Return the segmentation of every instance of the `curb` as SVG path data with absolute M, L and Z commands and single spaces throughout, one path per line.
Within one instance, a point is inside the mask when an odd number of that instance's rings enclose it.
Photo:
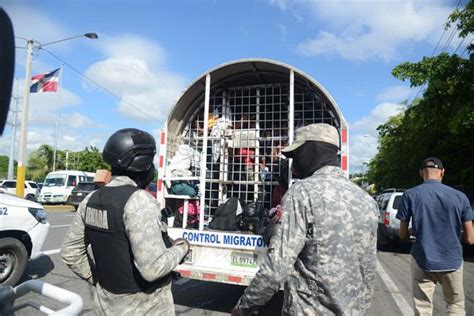
M 71 205 L 43 205 L 43 208 L 47 211 L 75 211 L 74 207 Z

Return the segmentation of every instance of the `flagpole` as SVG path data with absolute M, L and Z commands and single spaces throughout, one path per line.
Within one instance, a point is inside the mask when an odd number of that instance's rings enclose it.
M 58 142 L 59 124 L 59 115 L 60 109 L 61 95 L 62 87 L 61 83 L 62 83 L 63 70 L 64 64 L 62 64 L 60 68 L 59 78 L 58 87 L 58 98 L 56 115 L 55 136 L 54 148 L 53 161 L 53 171 L 57 170 L 56 169 L 56 159 Z

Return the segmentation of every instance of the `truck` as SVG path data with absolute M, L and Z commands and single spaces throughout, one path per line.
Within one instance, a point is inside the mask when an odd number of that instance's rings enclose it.
M 177 270 L 184 277 L 201 280 L 242 285 L 248 285 L 258 270 L 268 248 L 262 237 L 249 231 L 233 231 L 213 230 L 208 227 L 218 207 L 231 197 L 236 197 L 245 203 L 258 203 L 267 209 L 271 209 L 279 175 L 286 171 L 290 185 L 293 181 L 291 171 L 291 159 L 287 165 L 282 164 L 281 149 L 294 141 L 295 131 L 300 127 L 315 123 L 326 123 L 337 127 L 340 137 L 340 165 L 347 177 L 349 170 L 348 147 L 349 127 L 335 100 L 320 83 L 299 69 L 278 61 L 267 59 L 254 58 L 231 61 L 210 69 L 193 81 L 172 106 L 166 121 L 160 132 L 158 162 L 157 199 L 161 208 L 170 207 L 179 217 L 178 208 L 183 210 L 181 227 L 174 227 L 172 217 L 169 222 L 168 233 L 171 238 L 186 238 L 191 244 L 191 251 Z M 170 172 L 170 163 L 183 146 L 190 154 L 189 170 L 177 174 Z M 198 187 L 199 195 L 174 194 L 169 190 L 172 183 L 191 183 Z M 196 225 L 187 225 L 191 206 L 200 208 Z

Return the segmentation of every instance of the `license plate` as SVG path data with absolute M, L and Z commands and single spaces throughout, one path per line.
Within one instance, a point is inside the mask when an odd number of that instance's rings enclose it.
M 193 249 L 190 249 L 188 253 L 183 260 L 184 263 L 192 264 L 194 260 L 193 255 Z
M 234 266 L 245 267 L 252 268 L 256 268 L 257 266 L 257 256 L 256 254 L 248 253 L 236 252 L 232 252 L 231 255 L 231 265 Z
M 77 195 L 78 196 L 82 196 L 84 194 L 82 192 L 78 192 Z

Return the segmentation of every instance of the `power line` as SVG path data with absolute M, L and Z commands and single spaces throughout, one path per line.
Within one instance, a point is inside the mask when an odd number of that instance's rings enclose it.
M 441 52 L 442 53 L 447 49 L 450 43 L 454 37 L 454 33 L 457 31 L 457 27 L 456 26 L 452 26 L 453 29 Z M 461 0 L 459 0 L 456 6 L 455 10 L 457 10 L 458 9 L 461 2 Z M 449 17 L 448 18 L 449 20 Z M 445 29 L 446 31 L 446 28 Z
M 443 50 L 442 48 L 441 53 L 446 52 L 448 47 L 449 47 L 449 45 L 454 37 L 455 32 L 456 34 L 457 28 L 455 27 L 453 27 L 453 29 L 449 37 L 448 38 L 448 39 L 443 47 Z
M 456 53 L 461 46 L 464 42 L 466 38 L 467 37 L 464 37 L 457 47 L 453 53 L 453 54 L 457 54 Z
M 454 34 L 457 29 L 458 28 L 454 27 L 451 33 L 441 51 L 441 53 L 443 53 L 445 49 L 446 48 L 447 48 L 449 44 L 452 40 Z M 445 27 L 436 45 L 431 54 L 431 57 L 433 57 L 446 32 L 446 27 Z M 413 87 L 407 99 L 407 103 L 409 104 L 409 101 L 411 97 L 415 91 L 417 87 Z M 423 89 L 422 87 L 419 87 L 418 91 L 412 101 L 416 100 L 416 99 Z M 459 0 L 456 6 L 455 10 L 457 10 L 458 9 L 461 2 L 461 0 Z M 449 21 L 449 16 L 448 19 Z
M 67 62 L 63 59 L 48 50 L 44 48 L 40 48 L 45 51 L 55 58 L 59 60 L 72 70 L 92 83 L 99 87 L 104 91 L 108 93 L 118 99 L 118 100 L 123 102 L 130 106 L 141 113 L 149 117 L 158 122 L 160 122 L 160 120 L 152 115 L 140 109 L 139 107 L 124 99 L 112 91 L 102 85 L 93 79 L 83 73 Z
M 443 32 L 436 45 L 432 52 L 431 56 L 432 58 L 441 41 L 443 37 L 446 32 L 446 28 L 444 28 Z

